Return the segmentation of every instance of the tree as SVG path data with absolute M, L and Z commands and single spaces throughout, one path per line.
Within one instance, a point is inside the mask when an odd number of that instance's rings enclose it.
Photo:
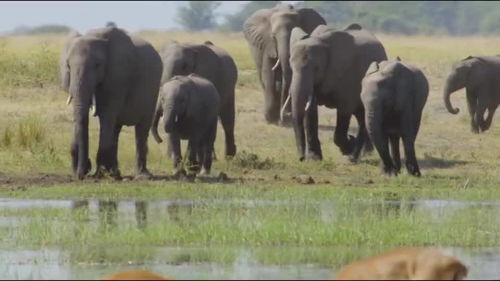
M 233 31 L 234 32 L 238 32 L 242 31 L 245 20 L 249 17 L 256 11 L 262 9 L 271 8 L 281 1 L 250 1 L 249 3 L 245 4 L 239 12 L 235 14 L 231 15 L 225 15 L 225 22 L 222 27 L 227 30 Z
M 185 29 L 190 30 L 199 30 L 212 29 L 216 27 L 217 25 L 215 20 L 216 14 L 215 12 L 221 3 L 217 1 L 189 1 L 187 6 L 180 7 L 178 10 L 178 21 Z
M 481 22 L 481 32 L 485 34 L 496 34 L 496 35 L 500 34 L 500 11 L 495 11 L 486 16 Z

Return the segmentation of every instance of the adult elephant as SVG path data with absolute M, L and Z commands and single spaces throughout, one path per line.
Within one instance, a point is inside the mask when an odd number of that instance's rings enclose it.
M 74 118 L 74 135 L 71 147 L 72 164 L 74 175 L 81 180 L 92 169 L 88 155 L 88 135 L 89 107 L 95 98 L 95 109 L 100 123 L 99 144 L 97 155 L 97 166 L 95 176 L 99 177 L 108 172 L 115 178 L 121 178 L 117 160 L 118 138 L 122 126 L 135 126 L 136 150 L 136 171 L 138 177 L 151 177 L 146 165 L 147 159 L 147 140 L 152 121 L 159 90 L 162 68 L 161 58 L 152 46 L 144 40 L 130 36 L 123 30 L 113 27 L 93 29 L 84 35 L 72 34 L 73 38 L 66 43 L 67 50 L 62 50 L 66 57 L 62 59 L 61 68 L 63 86 L 69 93 L 68 104 L 73 100 Z
M 478 133 L 483 132 L 489 129 L 495 112 L 500 102 L 500 94 L 497 93 L 500 88 L 500 56 L 470 56 L 453 64 L 446 80 L 443 93 L 446 107 L 449 112 L 453 114 L 458 114 L 459 109 L 452 106 L 450 99 L 450 95 L 454 92 L 459 90 L 465 87 L 469 113 L 471 118 L 470 126 L 473 133 Z M 484 113 L 488 110 L 487 118 L 484 120 Z
M 312 32 L 319 24 L 326 24 L 325 20 L 315 11 L 309 8 L 295 9 L 292 5 L 286 4 L 278 4 L 274 8 L 258 10 L 247 19 L 244 24 L 243 31 L 245 37 L 250 47 L 253 58 L 256 66 L 256 70 L 264 92 L 265 100 L 265 118 L 267 122 L 277 124 L 279 120 L 283 122 L 286 113 L 289 117 L 290 107 L 283 107 L 288 96 L 292 73 L 289 63 L 290 53 L 290 40 L 291 32 L 294 27 L 299 27 L 308 33 Z
M 235 90 L 238 74 L 236 66 L 233 59 L 226 51 L 209 41 L 202 44 L 179 43 L 173 40 L 169 40 L 164 45 L 160 53 L 163 63 L 163 71 L 161 81 L 162 85 L 178 74 L 185 76 L 192 73 L 195 73 L 210 81 L 214 85 L 218 92 L 220 97 L 220 105 L 219 116 L 225 135 L 225 155 L 230 157 L 236 155 L 236 149 L 234 133 L 235 119 Z M 169 146 L 169 153 L 172 151 Z
M 373 60 L 377 62 L 388 59 L 385 50 L 380 40 L 357 24 L 352 24 L 342 30 L 337 30 L 325 25 L 320 25 L 309 35 L 298 26 L 293 29 L 290 41 L 291 47 L 291 55 L 290 62 L 293 74 L 290 90 L 292 109 L 293 124 L 299 157 L 301 161 L 305 159 L 322 160 L 322 153 L 318 135 L 318 105 L 324 105 L 329 108 L 337 108 L 337 124 L 334 135 L 334 141 L 344 155 L 349 155 L 352 162 L 358 161 L 361 150 L 368 139 L 364 119 L 364 109 L 360 99 L 361 81 Z M 348 136 L 349 120 L 354 113 L 359 125 L 359 129 L 357 137 Z M 307 154 L 306 151 L 306 138 L 307 140 Z

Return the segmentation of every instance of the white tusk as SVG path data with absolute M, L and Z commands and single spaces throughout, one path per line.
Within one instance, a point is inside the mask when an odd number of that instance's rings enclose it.
M 92 103 L 90 107 L 91 107 L 91 111 L 93 116 L 96 116 L 97 115 L 96 106 L 95 95 L 93 95 L 92 98 Z
M 279 58 L 274 66 L 273 65 L 272 72 L 273 70 L 274 72 L 279 65 L 280 61 Z
M 280 112 L 280 118 L 282 122 L 284 119 L 285 108 L 286 108 L 290 101 L 291 97 L 291 95 L 289 94 Z
M 72 95 L 69 95 L 66 102 L 68 106 L 70 104 L 73 98 Z
M 308 111 L 309 107 L 310 109 L 311 103 L 309 100 L 306 104 L 305 109 L 305 111 Z

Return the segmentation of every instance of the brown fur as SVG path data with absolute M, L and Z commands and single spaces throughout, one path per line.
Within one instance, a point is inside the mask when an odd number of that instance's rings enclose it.
M 432 248 L 409 247 L 392 250 L 382 254 L 354 262 L 343 268 L 336 277 L 336 280 L 462 280 L 467 276 L 468 270 L 460 261 L 452 257 L 443 254 L 436 249 Z
M 142 270 L 131 270 L 129 271 L 122 271 L 115 273 L 115 274 L 103 277 L 102 280 L 173 280 L 169 278 L 157 275 L 148 271 Z

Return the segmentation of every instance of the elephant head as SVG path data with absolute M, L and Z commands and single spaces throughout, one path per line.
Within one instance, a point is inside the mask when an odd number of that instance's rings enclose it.
M 191 86 L 192 81 L 180 76 L 175 76 L 163 85 L 154 116 L 151 131 L 155 139 L 159 143 L 163 142 L 158 133 L 158 124 L 162 114 L 164 117 L 164 128 L 166 133 L 172 133 L 180 122 L 186 119 L 189 115 L 191 90 L 187 88 Z
M 275 61 L 275 65 L 272 69 L 273 73 L 279 66 L 281 69 L 281 77 L 276 79 L 281 80 L 280 106 L 282 108 L 288 95 L 292 75 L 292 71 L 289 64 L 290 52 L 290 39 L 293 27 L 301 27 L 305 32 L 309 33 L 313 31 L 315 27 L 321 24 L 325 24 L 325 20 L 315 11 L 309 8 L 295 9 L 290 5 L 279 4 L 271 9 L 264 9 L 257 12 L 247 19 L 244 25 L 244 33 L 248 42 L 257 49 L 260 57 L 270 59 Z
M 182 44 L 178 42 L 173 40 L 168 40 L 164 45 L 161 52 L 161 55 L 163 63 L 162 82 L 168 81 L 176 75 L 183 75 L 185 76 L 191 73 L 195 72 L 197 61 L 198 51 L 194 48 L 192 48 L 185 44 Z
M 456 63 L 454 63 L 448 76 L 446 80 L 443 93 L 444 97 L 445 105 L 448 111 L 453 114 L 458 114 L 459 109 L 452 106 L 450 99 L 450 95 L 454 92 L 465 87 L 466 86 L 470 71 L 476 61 L 473 57 L 470 56 Z
M 129 89 L 129 85 L 134 69 L 135 50 L 132 41 L 124 31 L 111 27 L 91 31 L 83 36 L 76 37 L 71 43 L 65 62 L 63 77 L 63 86 L 68 88 L 69 96 L 68 102 L 73 101 L 75 127 L 73 147 L 73 168 L 78 178 L 82 179 L 89 170 L 88 149 L 88 112 L 94 98 L 96 99 L 96 114 L 101 116 L 100 108 L 109 106 L 112 99 L 114 103 L 120 103 L 119 99 L 113 98 L 113 93 L 123 94 Z

